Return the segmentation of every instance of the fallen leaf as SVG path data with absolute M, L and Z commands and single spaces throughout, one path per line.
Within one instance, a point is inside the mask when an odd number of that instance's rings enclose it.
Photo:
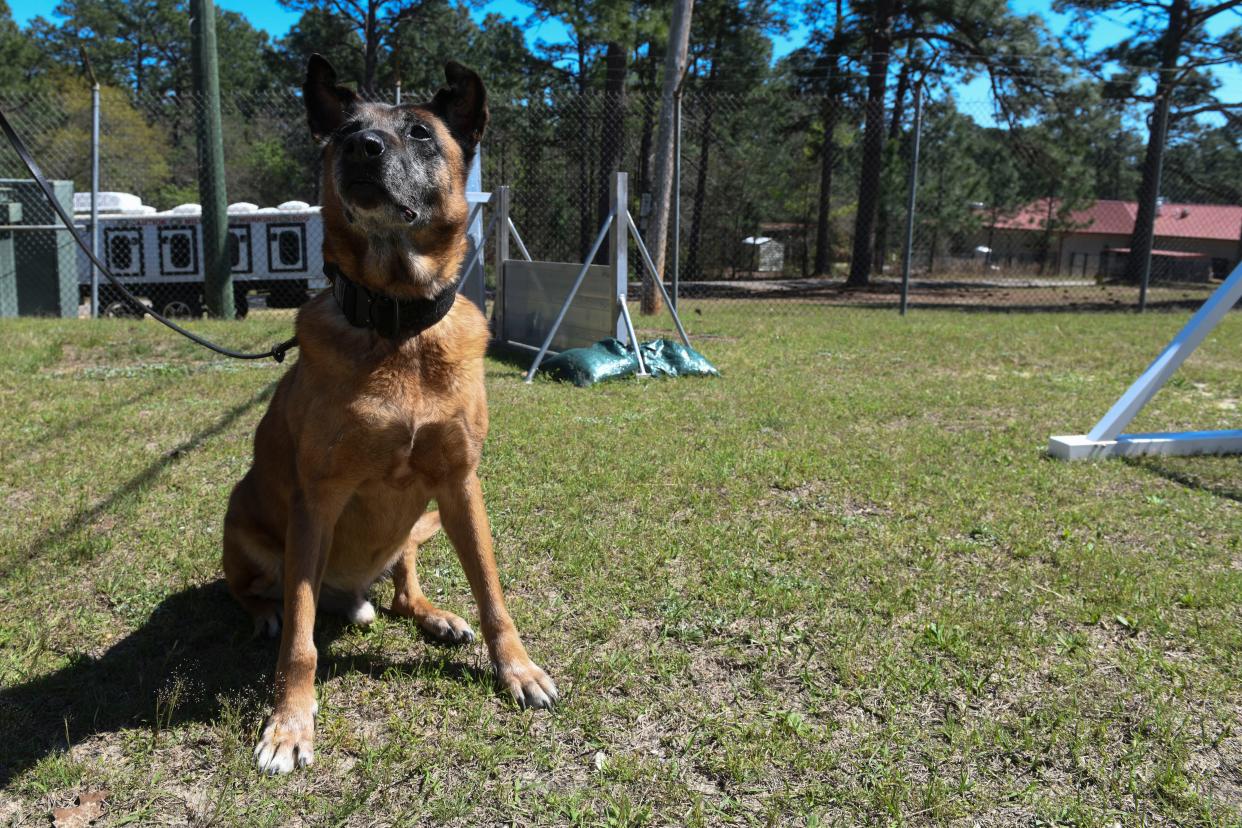
M 82 793 L 77 797 L 73 806 L 52 809 L 52 821 L 55 828 L 85 828 L 103 815 L 105 802 L 109 792 L 104 790 Z

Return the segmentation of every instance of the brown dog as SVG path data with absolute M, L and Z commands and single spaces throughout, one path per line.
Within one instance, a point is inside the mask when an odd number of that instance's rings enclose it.
M 354 623 L 368 624 L 376 614 L 365 594 L 389 570 L 396 586 L 392 612 L 413 618 L 428 638 L 457 646 L 474 640 L 466 621 L 433 605 L 422 593 L 415 568 L 418 549 L 443 523 L 471 585 L 484 636 L 498 679 L 522 706 L 549 707 L 558 699 L 555 684 L 528 656 L 505 606 L 493 556 L 491 534 L 476 471 L 488 423 L 482 360 L 488 336 L 484 317 L 471 302 L 452 300 L 466 248 L 466 171 L 488 119 L 484 87 L 475 73 L 453 62 L 446 66 L 447 87 L 419 107 L 364 103 L 337 82 L 332 66 L 317 54 L 309 60 L 304 95 L 312 134 L 324 143 L 322 189 L 325 270 L 335 274 L 334 288 L 310 301 L 299 313 L 296 328 L 301 357 L 282 379 L 255 436 L 253 466 L 233 490 L 225 522 L 223 566 L 230 590 L 269 635 L 283 626 L 276 676 L 276 701 L 254 753 L 263 771 L 280 774 L 313 762 L 316 655 L 313 633 L 317 604 L 343 613 Z M 424 511 L 433 497 L 440 512 Z

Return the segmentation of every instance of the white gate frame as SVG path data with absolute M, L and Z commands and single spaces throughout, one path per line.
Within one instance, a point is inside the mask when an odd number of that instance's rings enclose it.
M 469 205 L 467 224 L 467 234 L 470 245 L 470 252 L 460 271 L 462 277 L 458 292 L 474 302 L 481 311 L 485 311 L 485 279 L 482 261 L 482 249 L 495 221 L 494 215 L 486 230 L 483 225 L 483 208 L 493 200 L 493 194 L 482 190 L 481 158 L 483 150 L 479 148 L 475 153 L 468 171 L 466 199 Z
M 1177 369 L 1242 297 L 1242 261 L 1144 372 L 1086 435 L 1051 436 L 1047 452 L 1054 457 L 1067 460 L 1092 459 L 1121 456 L 1219 454 L 1242 453 L 1242 430 L 1122 434 L 1123 430 L 1160 389 Z

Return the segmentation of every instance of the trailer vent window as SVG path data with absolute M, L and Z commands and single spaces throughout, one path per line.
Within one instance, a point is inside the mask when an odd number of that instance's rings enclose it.
M 266 241 L 268 266 L 270 273 L 290 273 L 304 271 L 306 264 L 306 228 L 304 223 L 296 224 L 290 222 L 277 225 L 269 223 L 266 229 Z M 243 255 L 249 258 L 250 250 L 248 245 Z
M 293 231 L 281 231 L 278 236 L 278 253 L 281 264 L 288 266 L 297 266 L 300 262 L 301 255 L 299 235 Z
M 240 241 L 237 233 L 230 233 L 227 242 L 229 260 L 231 269 L 237 269 L 241 264 Z
M 131 240 L 122 236 L 114 236 L 110 241 L 109 258 L 111 267 L 116 270 L 129 271 L 133 266 Z
M 179 234 L 172 237 L 170 241 L 170 260 L 174 268 L 180 269 L 185 269 L 190 267 L 192 263 L 192 255 L 189 234 Z

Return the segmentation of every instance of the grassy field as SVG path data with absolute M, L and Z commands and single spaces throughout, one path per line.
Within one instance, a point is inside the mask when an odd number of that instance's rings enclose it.
M 226 493 L 247 466 L 251 435 L 281 368 L 215 360 L 149 323 L 5 320 L 0 331 L 0 824 L 39 825 L 81 791 L 108 789 L 107 825 L 1077 825 L 1242 825 L 1242 468 L 1237 457 L 1063 465 L 1042 456 L 1048 434 L 1085 431 L 1185 319 L 1184 315 L 894 313 L 807 307 L 785 317 L 738 306 L 687 303 L 686 314 L 722 379 L 624 382 L 583 390 L 544 381 L 525 387 L 511 362 L 488 362 L 492 430 L 481 469 L 510 606 L 533 657 L 558 680 L 564 703 L 553 713 L 519 711 L 494 691 L 481 644 L 458 652 L 427 646 L 410 622 L 385 616 L 365 631 L 320 620 L 320 715 L 314 768 L 276 780 L 257 775 L 250 752 L 268 707 L 276 644 L 251 638 L 251 625 L 218 580 L 219 539 Z M 1143 414 L 1136 430 L 1237 426 L 1242 395 L 1242 315 L 1232 316 Z M 422 556 L 423 584 L 434 601 L 475 621 L 468 590 L 451 549 L 441 537 Z M 287 318 L 200 326 L 235 344 L 267 345 L 284 336 Z

